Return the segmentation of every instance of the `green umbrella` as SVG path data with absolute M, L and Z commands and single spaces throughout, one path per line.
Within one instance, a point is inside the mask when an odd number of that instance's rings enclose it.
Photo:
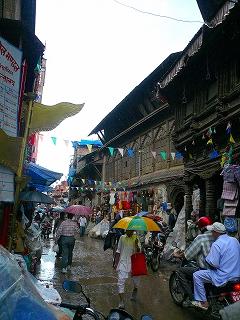
M 158 225 L 151 219 L 144 217 L 135 216 L 131 217 L 127 217 L 123 218 L 116 223 L 113 227 L 114 228 L 118 228 L 127 230 L 142 231 L 160 231 L 160 229 Z

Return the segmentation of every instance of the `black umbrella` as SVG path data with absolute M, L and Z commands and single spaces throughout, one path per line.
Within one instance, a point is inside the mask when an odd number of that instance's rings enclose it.
M 38 191 L 27 191 L 25 192 L 21 192 L 20 195 L 20 200 L 26 202 L 33 202 L 49 204 L 54 204 L 54 199 Z

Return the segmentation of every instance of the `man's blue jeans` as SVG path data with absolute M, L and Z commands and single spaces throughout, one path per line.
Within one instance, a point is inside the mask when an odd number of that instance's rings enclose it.
M 83 236 L 85 232 L 85 226 L 80 226 L 80 236 Z
M 73 251 L 75 243 L 75 238 L 72 236 L 63 236 L 61 237 L 62 247 L 62 268 L 66 268 L 69 264 L 71 267 L 72 261 Z

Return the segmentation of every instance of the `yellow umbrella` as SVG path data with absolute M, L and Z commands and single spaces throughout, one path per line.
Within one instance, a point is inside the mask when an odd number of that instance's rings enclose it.
M 127 230 L 142 231 L 160 231 L 160 229 L 158 225 L 151 219 L 150 218 L 135 216 L 131 217 L 127 217 L 123 218 L 116 223 L 113 227 L 114 228 L 118 228 Z

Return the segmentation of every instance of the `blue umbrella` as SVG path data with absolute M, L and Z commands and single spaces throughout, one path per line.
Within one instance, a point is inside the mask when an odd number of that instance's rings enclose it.
M 134 216 L 137 216 L 142 217 L 148 214 L 148 212 L 146 211 L 142 211 L 138 213 Z

